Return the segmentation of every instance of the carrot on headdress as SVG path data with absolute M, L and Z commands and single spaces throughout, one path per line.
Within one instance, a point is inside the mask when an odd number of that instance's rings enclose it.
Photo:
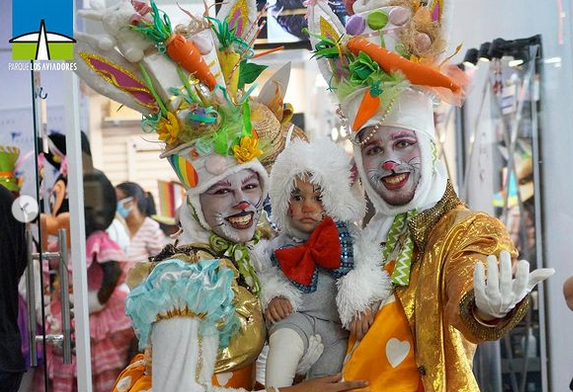
M 405 76 L 412 84 L 416 85 L 436 87 L 444 87 L 450 89 L 453 93 L 457 94 L 461 92 L 461 87 L 447 76 L 441 73 L 436 69 L 420 63 L 416 63 L 404 58 L 399 55 L 384 48 L 374 44 L 361 37 L 357 36 L 351 38 L 347 43 L 347 49 L 355 55 L 364 52 L 374 61 L 387 73 L 398 71 L 402 72 Z
M 131 28 L 142 33 L 157 43 L 158 47 L 164 46 L 169 57 L 175 62 L 202 82 L 212 91 L 216 85 L 216 80 L 196 46 L 180 34 L 173 32 L 169 18 L 164 12 L 159 10 L 153 0 L 151 0 L 151 6 L 153 18 L 153 23 L 141 18 L 140 24 Z
M 189 41 L 180 34 L 172 34 L 165 42 L 167 55 L 184 69 L 192 74 L 203 83 L 212 91 L 215 87 L 217 82 L 210 70 L 203 57 L 199 51 L 192 42 Z

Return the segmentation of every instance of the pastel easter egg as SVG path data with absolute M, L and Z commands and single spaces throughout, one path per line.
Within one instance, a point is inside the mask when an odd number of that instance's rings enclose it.
M 388 22 L 388 16 L 384 11 L 380 10 L 376 10 L 372 12 L 367 16 L 367 22 L 369 27 L 373 30 L 379 30 L 386 26 Z
M 218 154 L 212 154 L 206 158 L 205 163 L 205 167 L 207 172 L 213 175 L 218 175 L 223 173 L 226 169 L 226 159 L 222 156 Z
M 347 34 L 354 35 L 359 35 L 363 33 L 366 27 L 366 22 L 364 18 L 360 15 L 352 15 L 348 20 L 346 24 L 346 30 Z
M 390 11 L 389 15 L 389 19 L 392 24 L 396 26 L 402 26 L 404 25 L 410 20 L 411 16 L 411 11 L 408 9 L 404 7 L 395 7 Z
M 432 41 L 428 34 L 419 32 L 415 34 L 415 46 L 418 51 L 422 52 L 428 50 L 432 44 Z
M 212 51 L 213 47 L 212 42 L 206 38 L 200 35 L 198 36 L 193 37 L 193 43 L 202 55 L 206 55 L 210 53 Z

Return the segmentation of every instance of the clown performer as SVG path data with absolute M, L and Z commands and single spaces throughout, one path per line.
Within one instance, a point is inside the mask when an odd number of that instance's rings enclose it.
M 277 153 L 276 145 L 284 145 L 288 126 L 288 110 L 284 110 L 283 99 L 288 79 L 288 68 L 283 68 L 262 87 L 257 100 L 252 99 L 253 83 L 264 68 L 253 62 L 252 44 L 259 29 L 255 1 L 238 0 L 224 3 L 215 18 L 194 15 L 185 26 L 172 26 L 168 16 L 152 2 L 150 6 L 137 2 L 122 4 L 125 9 L 134 6 L 130 23 L 120 30 L 130 29 L 151 44 L 143 57 L 132 63 L 123 51 L 134 41 L 129 39 L 111 51 L 99 37 L 76 33 L 75 57 L 79 76 L 98 92 L 143 113 L 143 131 L 157 133 L 165 147 L 162 157 L 168 160 L 188 194 L 179 212 L 183 231 L 176 246 L 168 246 L 150 262 L 140 263 L 129 274 L 128 283 L 135 294 L 167 259 L 190 263 L 217 259 L 232 272 L 233 307 L 238 321 L 238 329 L 226 345 L 217 351 L 216 361 L 201 372 L 207 386 L 196 386 L 196 363 L 205 355 L 195 349 L 201 342 L 176 322 L 152 334 L 151 343 L 140 333 L 140 347 L 145 352 L 137 356 L 118 378 L 113 391 L 189 391 L 231 388 L 252 389 L 254 385 L 255 361 L 262 348 L 266 333 L 258 297 L 261 285 L 250 260 L 250 249 L 258 240 L 257 224 L 268 187 L 268 175 L 258 158 L 264 160 Z M 341 376 L 311 382 L 297 390 L 346 390 L 365 385 L 358 382 L 335 383 Z M 146 305 L 130 309 L 132 320 L 148 313 Z M 170 308 L 165 308 L 165 317 L 185 317 L 191 314 L 169 313 Z M 103 10 L 80 11 L 85 16 L 110 12 Z M 209 303 L 200 316 L 211 318 Z M 181 344 L 186 335 L 193 345 Z M 186 278 L 183 273 L 180 284 L 185 284 Z
M 365 201 L 363 192 L 351 170 L 350 158 L 345 151 L 330 140 L 319 140 L 309 143 L 296 139 L 278 157 L 271 171 L 270 188 L 272 219 L 282 230 L 279 236 L 268 242 L 262 241 L 255 247 L 262 285 L 261 299 L 267 320 L 271 323 L 265 385 L 277 387 L 291 386 L 300 361 L 307 353 L 313 339 L 320 339 L 324 350 L 317 362 L 299 370 L 309 378 L 340 372 L 345 356 L 349 333 L 362 334 L 368 329 L 370 316 L 365 315 L 373 304 L 386 298 L 391 290 L 389 275 L 382 268 L 377 245 L 370 242 L 358 242 L 358 228 L 352 223 L 361 221 L 365 213 Z
M 376 210 L 363 235 L 379 245 L 385 268 L 391 275 L 394 291 L 377 312 L 373 324 L 363 339 L 350 339 L 348 357 L 343 373 L 345 379 L 368 379 L 372 391 L 479 391 L 472 372 L 472 361 L 477 343 L 500 338 L 517 324 L 526 312 L 529 304 L 528 294 L 534 286 L 553 274 L 554 270 L 542 269 L 530 272 L 527 261 L 516 262 L 517 253 L 504 226 L 496 219 L 485 214 L 468 210 L 458 198 L 437 157 L 432 106 L 441 99 L 454 103 L 461 103 L 462 87 L 452 68 L 443 67 L 442 54 L 446 52 L 445 36 L 451 11 L 448 1 L 359 0 L 347 6 L 353 13 L 343 27 L 324 2 L 313 2 L 309 11 L 309 31 L 321 71 L 340 101 L 340 114 L 344 116 L 355 144 L 354 153 L 361 180 Z

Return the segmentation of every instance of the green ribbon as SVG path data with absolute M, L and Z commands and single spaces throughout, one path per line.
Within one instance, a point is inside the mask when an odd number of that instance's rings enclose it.
M 241 276 L 245 279 L 245 283 L 249 286 L 251 292 L 258 297 L 261 290 L 261 284 L 250 261 L 249 247 L 259 242 L 261 235 L 257 230 L 252 240 L 246 243 L 235 243 L 219 236 L 214 233 L 211 234 L 209 240 L 210 247 L 216 252 L 225 256 L 231 259 L 237 267 Z
M 389 262 L 388 258 L 392 255 L 395 255 L 395 265 L 394 270 L 391 276 L 391 282 L 396 286 L 408 286 L 410 282 L 410 275 L 414 244 L 413 240 L 408 231 L 407 224 L 410 219 L 417 215 L 417 211 L 415 209 L 405 213 L 397 214 L 388 233 L 387 240 L 382 253 L 384 263 Z M 404 238 L 402 242 L 399 239 Z

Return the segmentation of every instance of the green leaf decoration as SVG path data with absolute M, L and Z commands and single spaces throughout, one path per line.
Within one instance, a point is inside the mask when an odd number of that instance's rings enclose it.
M 214 135 L 213 140 L 213 146 L 215 151 L 219 154 L 224 156 L 227 155 L 228 137 L 227 132 L 223 131 L 219 131 Z
M 153 17 L 153 22 L 149 22 L 144 19 L 142 19 L 139 26 L 129 26 L 134 30 L 140 32 L 158 44 L 164 42 L 172 33 L 172 29 L 170 20 L 167 14 L 161 10 L 158 9 L 154 1 L 151 1 L 151 14 Z
M 218 19 L 206 16 L 206 17 L 211 23 L 212 28 L 220 44 L 220 50 L 224 50 L 234 45 L 238 46 L 239 48 L 243 48 L 248 47 L 248 44 L 235 34 L 235 27 L 231 28 L 227 20 L 226 19 L 222 21 Z
M 243 124 L 241 136 L 247 136 L 251 137 L 252 135 L 251 111 L 251 110 L 248 102 L 243 103 Z
M 237 136 L 229 146 L 227 153 L 227 155 L 233 155 L 234 153 L 233 147 L 236 146 L 240 145 L 241 137 Z
M 240 71 L 239 75 L 238 88 L 243 89 L 246 84 L 250 84 L 254 82 L 258 77 L 267 67 L 267 66 L 254 63 L 248 63 L 247 60 L 242 60 L 240 64 Z

